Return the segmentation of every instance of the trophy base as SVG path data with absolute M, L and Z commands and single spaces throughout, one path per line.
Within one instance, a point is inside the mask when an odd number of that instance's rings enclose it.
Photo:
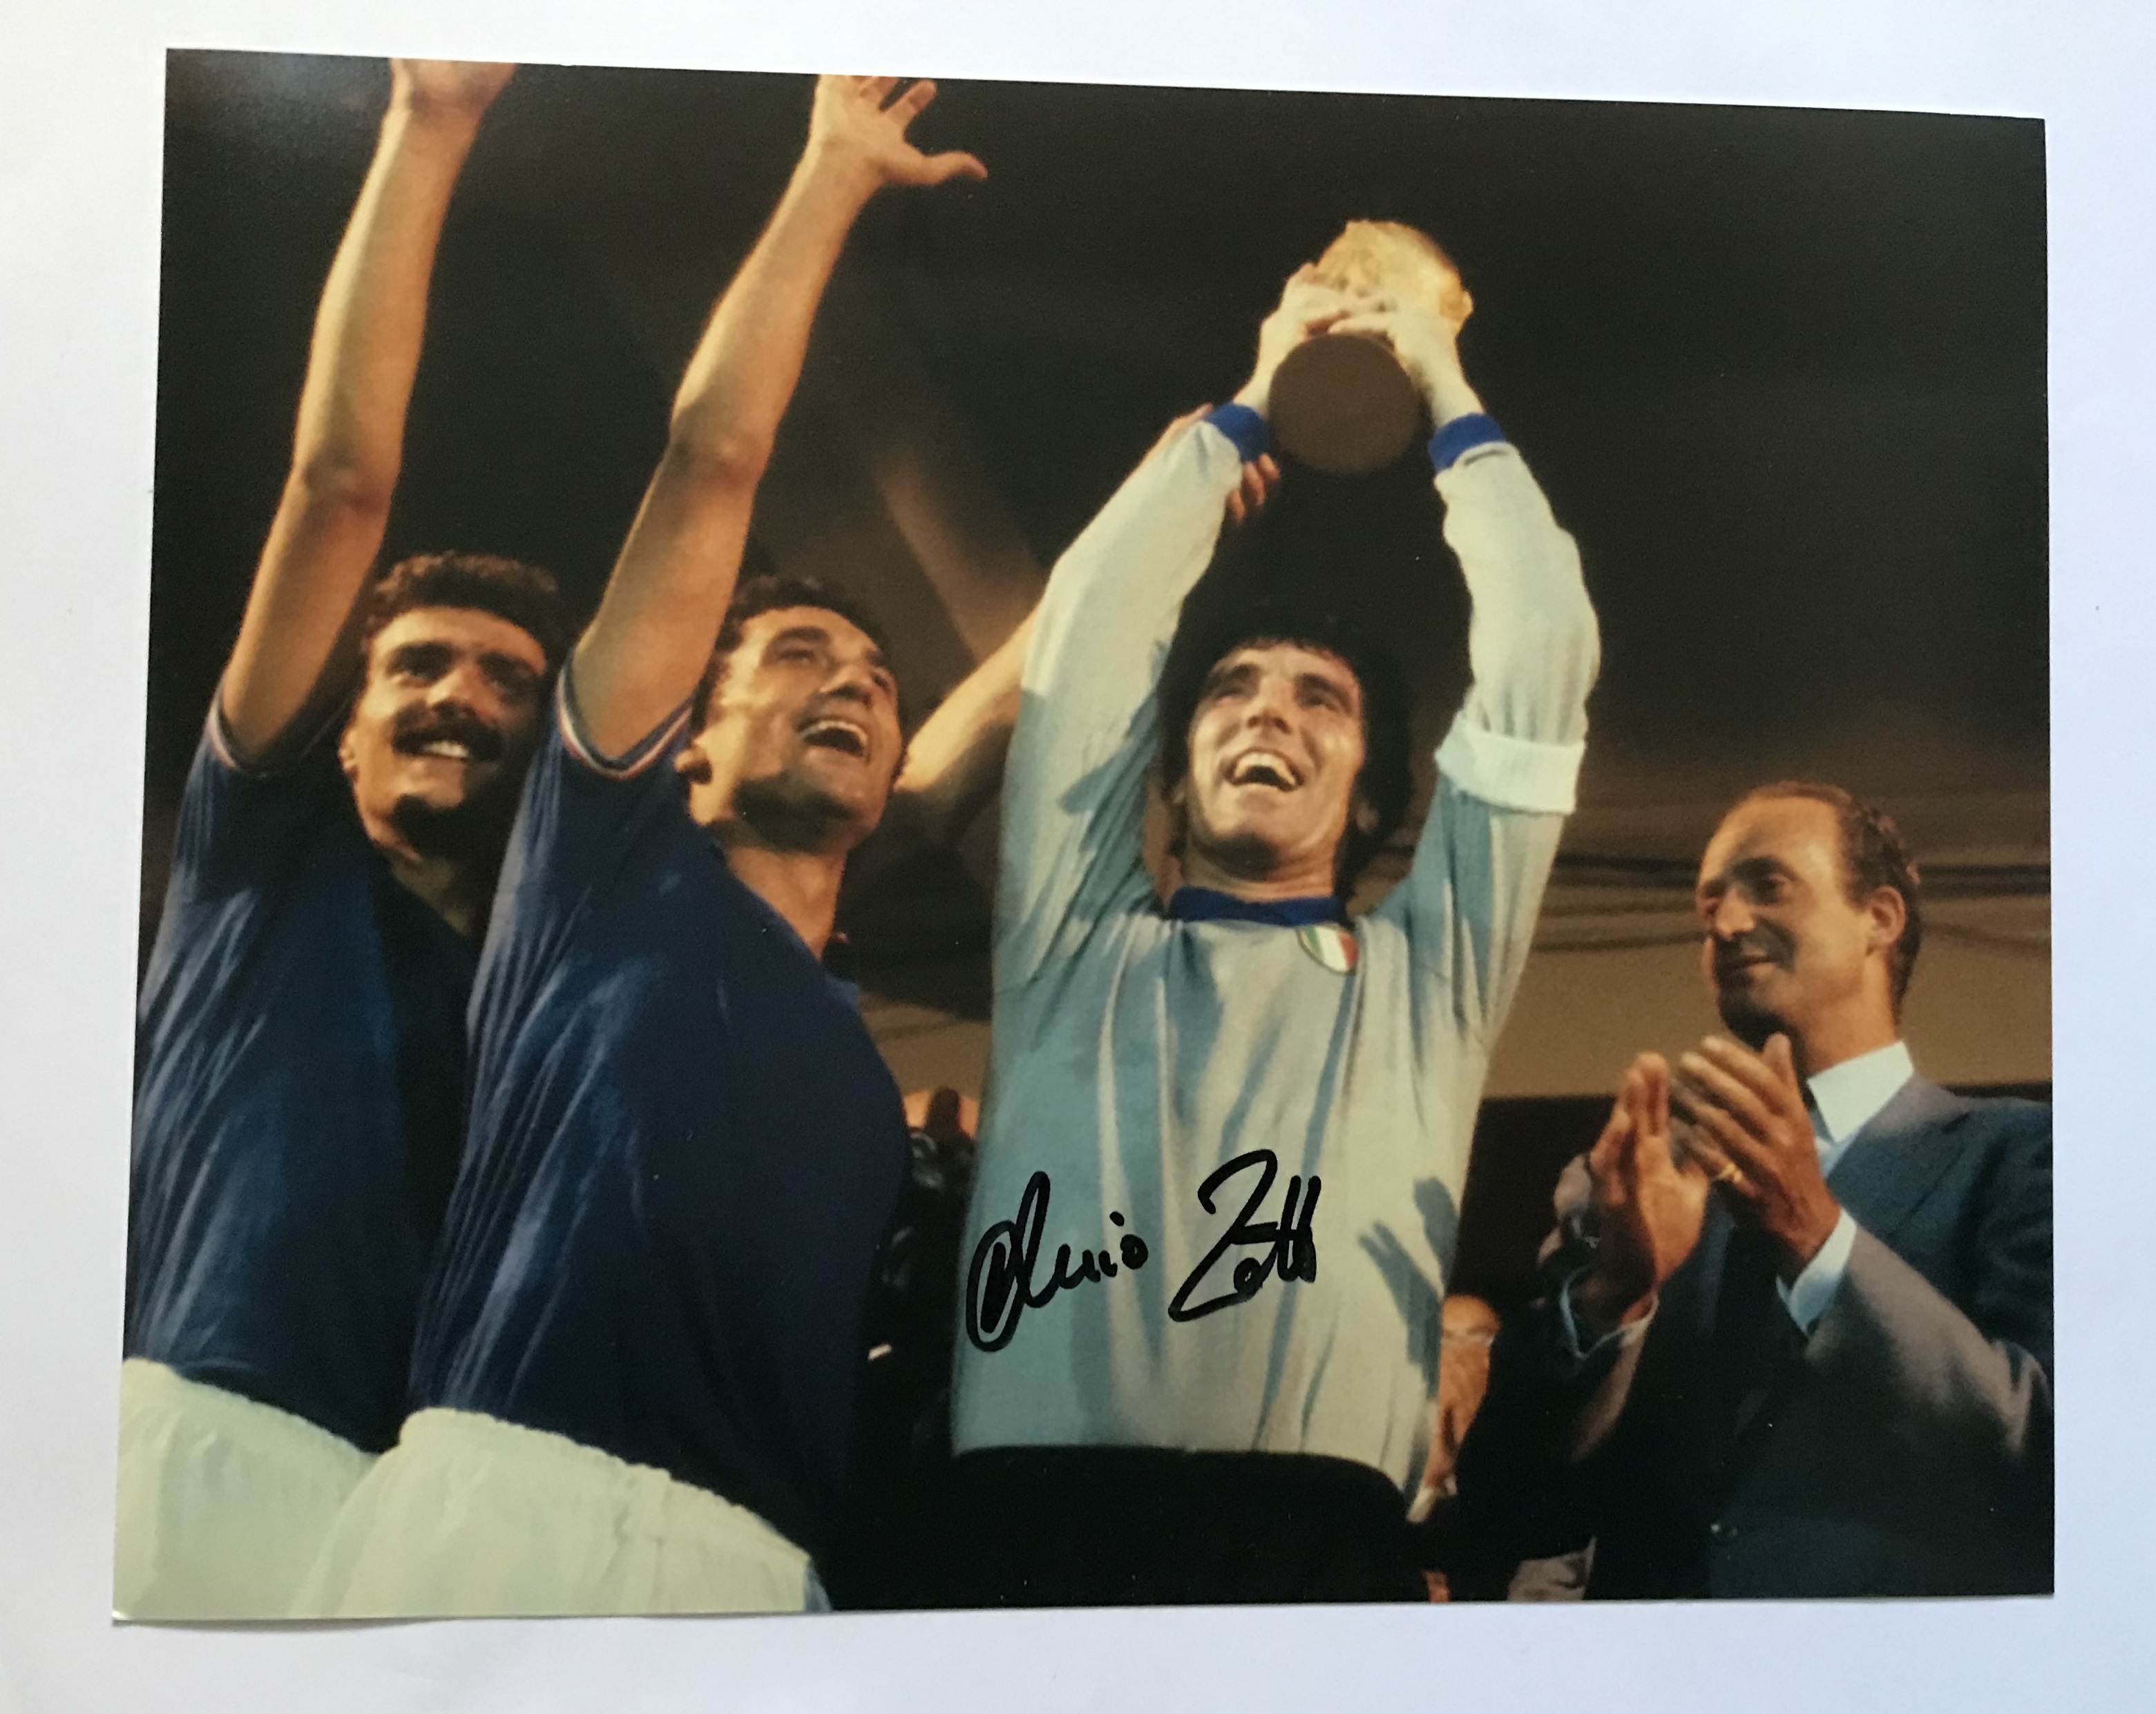
M 1272 382 L 1269 409 L 1271 438 L 1281 449 L 1316 469 L 1338 475 L 1368 475 L 1393 464 L 1408 449 L 1421 427 L 1424 411 L 1417 388 L 1388 348 L 1374 339 L 1355 334 L 1322 334 L 1306 340 L 1281 362 Z

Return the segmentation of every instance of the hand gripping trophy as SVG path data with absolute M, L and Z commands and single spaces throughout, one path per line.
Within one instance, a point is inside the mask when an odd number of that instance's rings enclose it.
M 1272 382 L 1270 417 L 1276 444 L 1316 469 L 1342 475 L 1367 475 L 1397 460 L 1424 426 L 1422 393 L 1384 342 L 1367 334 L 1342 331 L 1308 338 L 1283 361 Z M 1393 222 L 1351 221 L 1315 264 L 1314 282 L 1343 291 L 1420 303 L 1434 310 L 1456 333 L 1472 310 L 1472 300 L 1450 259 L 1435 241 L 1414 228 Z

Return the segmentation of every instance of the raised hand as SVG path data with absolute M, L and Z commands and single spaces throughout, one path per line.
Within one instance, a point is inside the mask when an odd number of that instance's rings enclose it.
M 1266 504 L 1280 479 L 1280 470 L 1270 454 L 1261 454 L 1257 459 L 1244 464 L 1239 486 L 1229 493 L 1226 503 L 1226 514 L 1231 522 L 1240 524 L 1260 512 Z
M 866 194 L 884 185 L 921 186 L 939 184 L 957 177 L 985 178 L 986 167 L 973 155 L 955 150 L 928 156 L 906 140 L 907 127 L 935 98 L 937 85 L 925 78 L 901 87 L 901 79 L 825 75 L 817 83 L 806 159 L 814 167 L 853 182 Z
M 1325 332 L 1352 314 L 1376 306 L 1377 300 L 1348 295 L 1321 281 L 1315 264 L 1306 264 L 1287 280 L 1280 302 L 1260 326 L 1257 357 L 1250 378 L 1235 395 L 1235 400 L 1264 414 L 1268 410 L 1272 378 L 1288 354 L 1309 338 Z
M 1627 1070 L 1609 1120 L 1587 1159 L 1593 1185 L 1593 1222 L 1597 1244 L 1594 1263 L 1573 1289 L 1573 1308 L 1584 1338 L 1595 1338 L 1645 1312 L 1661 1286 L 1690 1255 L 1698 1241 L 1709 1184 L 1706 1173 L 1673 1153 L 1671 1140 L 1669 1067 L 1659 1055 L 1642 1054 Z
M 448 203 L 486 108 L 512 73 L 510 65 L 395 59 L 392 96 L 370 167 L 322 292 L 295 423 L 292 460 L 218 695 L 228 735 L 247 757 L 266 762 L 318 726 L 348 686 L 357 660 L 349 620 L 380 548 L 401 465 L 405 418 L 422 345 L 429 281 Z
M 516 69 L 513 64 L 497 63 L 392 59 L 393 104 L 424 116 L 463 119 L 476 123 L 506 85 Z
M 1691 1127 L 1686 1147 L 1722 1188 L 1736 1214 L 1762 1227 L 1778 1246 L 1784 1279 L 1793 1280 L 1832 1234 L 1842 1210 L 1825 1182 L 1814 1132 L 1787 1037 L 1777 1033 L 1758 1055 L 1718 1035 L 1707 1038 L 1697 1050 L 1681 1055 L 1673 1098 Z

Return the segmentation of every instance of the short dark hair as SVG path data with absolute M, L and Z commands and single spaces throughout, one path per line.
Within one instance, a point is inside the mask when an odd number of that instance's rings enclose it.
M 1905 906 L 1905 926 L 1888 953 L 1892 1008 L 1898 1017 L 1922 940 L 1920 872 L 1896 823 L 1887 813 L 1838 786 L 1814 781 L 1787 780 L 1761 786 L 1746 793 L 1736 807 L 1761 799 L 1797 798 L 1821 803 L 1834 810 L 1839 831 L 1845 888 L 1851 904 L 1860 906 L 1876 890 L 1883 886 L 1898 893 Z
M 475 609 L 494 614 L 525 630 L 540 646 L 550 672 L 558 668 L 568 640 L 567 624 L 555 578 L 545 570 L 514 559 L 475 553 L 440 552 L 409 557 L 379 574 L 368 591 L 367 616 L 362 636 L 362 651 L 370 649 L 375 636 L 398 616 L 416 608 L 434 607 Z
M 708 721 L 711 699 L 724 680 L 732 654 L 739 647 L 747 623 L 764 613 L 794 607 L 816 608 L 834 613 L 857 627 L 888 655 L 890 650 L 886 635 L 876 618 L 849 597 L 836 593 L 813 578 L 758 570 L 739 584 L 724 616 L 719 634 L 694 695 L 690 731 L 699 732 Z
M 1188 603 L 1164 665 L 1159 695 L 1158 767 L 1163 788 L 1172 790 L 1188 773 L 1188 732 L 1214 667 L 1240 649 L 1289 644 L 1333 655 L 1349 668 L 1360 689 L 1365 756 L 1354 789 L 1374 813 L 1374 824 L 1366 829 L 1351 819 L 1335 860 L 1335 894 L 1345 898 L 1363 871 L 1404 819 L 1412 790 L 1409 700 L 1406 683 L 1396 657 L 1348 616 L 1324 602 L 1279 595 L 1222 611 L 1216 603 Z

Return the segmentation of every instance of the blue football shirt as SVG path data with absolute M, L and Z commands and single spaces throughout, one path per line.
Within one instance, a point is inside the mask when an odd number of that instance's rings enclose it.
M 402 1419 L 416 1305 L 460 1147 L 465 1056 L 463 1014 L 474 978 L 475 950 L 398 882 L 367 839 L 327 736 L 285 772 L 256 774 L 235 764 L 213 715 L 185 787 L 163 915 L 139 999 L 125 1352 L 300 1416 L 372 1452 L 393 1444 Z
M 753 1511 L 812 1554 L 821 1547 L 844 1480 L 868 1283 L 907 1161 L 901 1102 L 846 985 L 829 975 L 791 927 L 732 873 L 711 834 L 692 821 L 673 761 L 684 724 L 680 716 L 619 762 L 599 758 L 578 737 L 566 673 L 552 727 L 534 762 L 497 897 L 470 1012 L 474 1091 L 466 1152 L 422 1312 L 413 1362 L 414 1405 L 459 1408 L 563 1435 L 715 1491 Z

